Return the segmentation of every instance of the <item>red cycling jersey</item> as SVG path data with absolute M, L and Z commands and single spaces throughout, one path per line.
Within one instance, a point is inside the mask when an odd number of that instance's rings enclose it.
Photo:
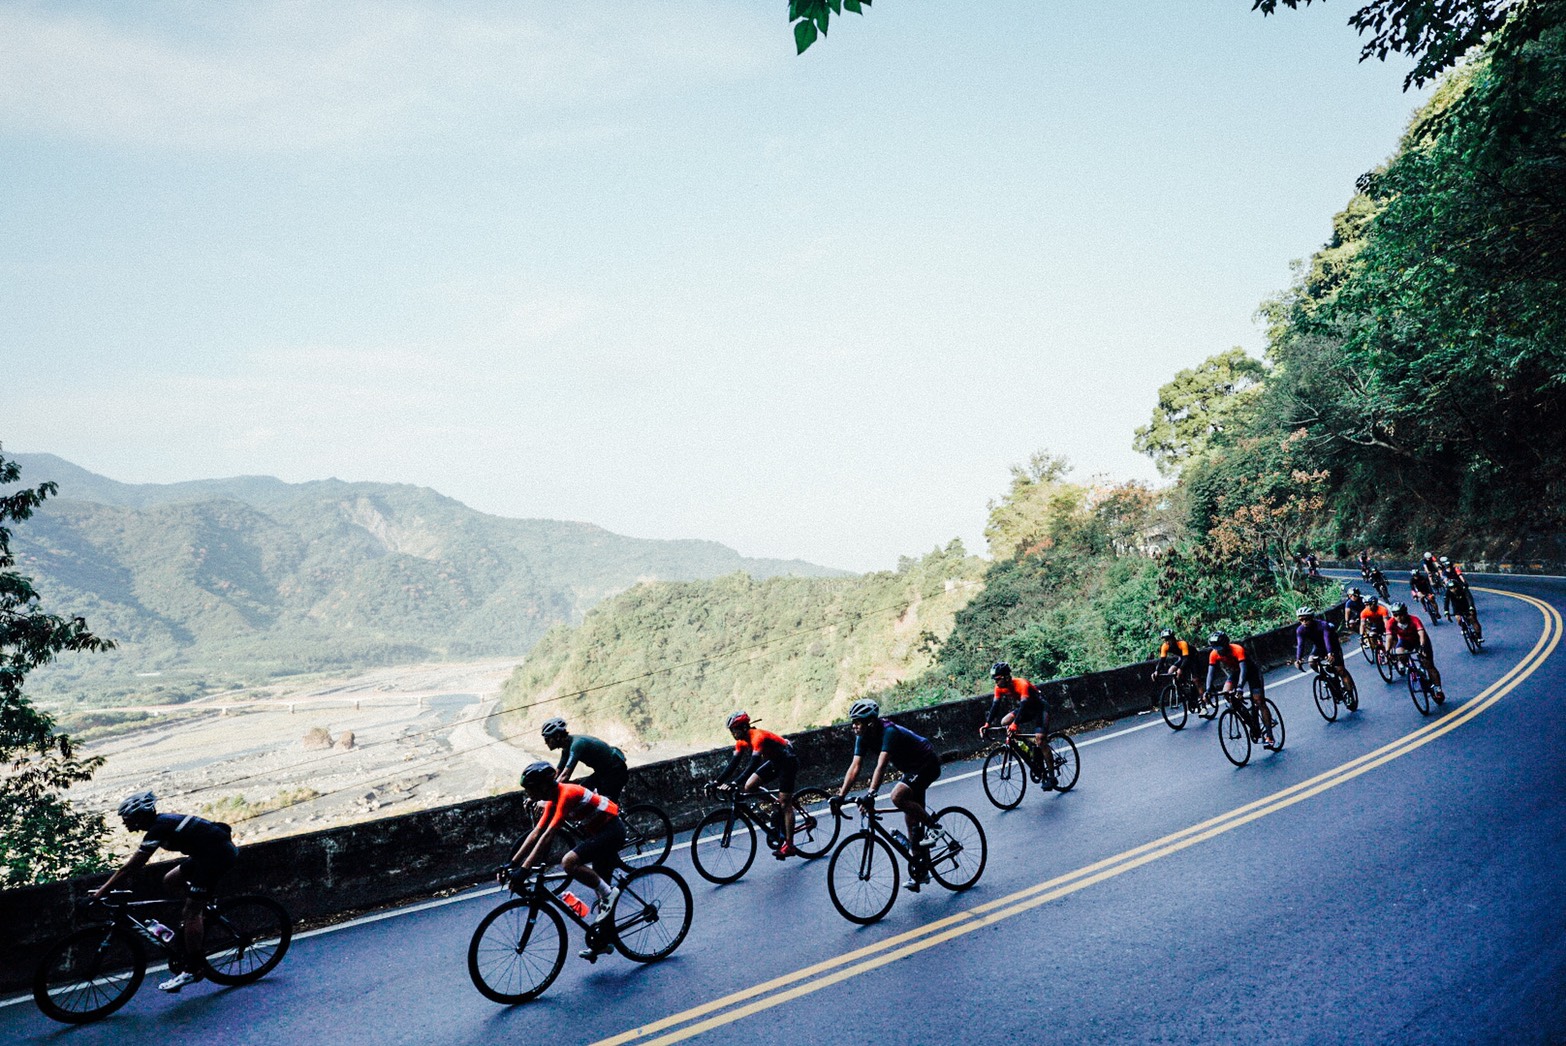
M 994 689 L 993 699 L 998 701 L 1012 696 L 1019 702 L 1032 698 L 1038 698 L 1037 687 L 1028 680 L 1021 678 L 1013 678 L 1005 685 L 997 684 Z
M 792 751 L 790 743 L 780 735 L 762 729 L 751 727 L 746 738 L 737 739 L 735 745 L 735 753 L 749 752 L 761 758 L 771 759 Z
M 618 816 L 619 809 L 616 803 L 604 796 L 580 785 L 567 782 L 559 785 L 556 797 L 546 802 L 540 820 L 552 829 L 558 827 L 561 822 L 568 819 L 582 824 L 584 831 L 596 832 L 611 818 Z
M 1409 614 L 1406 622 L 1401 622 L 1395 617 L 1391 619 L 1388 629 L 1389 636 L 1396 645 L 1408 648 L 1423 647 L 1424 627 L 1419 617 Z

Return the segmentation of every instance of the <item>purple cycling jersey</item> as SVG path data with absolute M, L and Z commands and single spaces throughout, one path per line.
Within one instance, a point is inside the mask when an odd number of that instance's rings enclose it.
M 1296 630 L 1296 660 L 1303 660 L 1307 655 L 1318 651 L 1329 656 L 1339 655 L 1341 651 L 1336 627 L 1326 620 L 1319 618 L 1313 618 L 1299 624 Z

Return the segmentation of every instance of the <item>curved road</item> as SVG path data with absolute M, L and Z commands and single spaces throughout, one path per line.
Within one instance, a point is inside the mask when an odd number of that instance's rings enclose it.
M 1288 725 L 1288 748 L 1237 771 L 1222 758 L 1213 726 L 1196 721 L 1176 735 L 1151 715 L 1082 737 L 1082 780 L 1072 794 L 1042 796 L 1031 787 L 1020 808 L 1002 814 L 985 801 L 971 762 L 948 765 L 932 805 L 964 804 L 980 816 L 991 842 L 988 870 L 972 892 L 903 894 L 882 924 L 860 929 L 840 919 L 825 895 L 825 863 L 760 861 L 741 882 L 718 889 L 695 876 L 682 849 L 672 861 L 690 880 L 698 909 L 689 939 L 669 961 L 644 968 L 615 956 L 591 966 L 574 958 L 544 998 L 510 1009 L 486 1002 L 468 983 L 463 956 L 472 927 L 499 898 L 486 890 L 298 939 L 278 972 L 252 987 L 222 991 L 202 984 L 170 999 L 148 984 L 126 1008 L 100 1024 L 70 1030 L 46 1020 L 28 1002 L 0 1007 L 0 1040 L 9 1042 L 323 1043 L 612 1042 L 881 1043 L 1018 1042 L 1566 1042 L 1566 808 L 1559 797 L 1566 767 L 1566 652 L 1559 648 L 1566 584 L 1556 579 L 1479 579 L 1488 641 L 1482 656 L 1468 656 L 1450 624 L 1433 633 L 1451 701 L 1437 717 L 1420 718 L 1401 683 L 1387 687 L 1354 655 L 1362 710 L 1326 725 L 1315 712 L 1305 677 L 1288 668 L 1268 680 Z

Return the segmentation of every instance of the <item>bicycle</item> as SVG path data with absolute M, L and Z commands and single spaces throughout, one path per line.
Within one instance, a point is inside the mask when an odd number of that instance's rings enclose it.
M 1433 593 L 1418 592 L 1417 597 L 1433 627 L 1441 624 L 1442 616 L 1438 604 Z
M 1166 679 L 1159 692 L 1158 705 L 1167 725 L 1175 731 L 1181 730 L 1186 724 L 1189 714 L 1193 712 L 1206 721 L 1213 719 L 1220 712 L 1216 702 L 1207 700 L 1206 692 L 1196 685 L 1194 680 L 1178 674 L 1165 672 L 1160 674 Z
M 1357 686 L 1350 675 L 1347 685 L 1322 655 L 1314 655 L 1308 659 L 1309 669 L 1316 673 L 1312 681 L 1313 697 L 1319 713 L 1328 723 L 1335 721 L 1339 713 L 1339 705 L 1344 706 L 1351 712 L 1357 711 L 1358 703 Z
M 1250 759 L 1253 744 L 1260 744 L 1274 752 L 1280 751 L 1284 748 L 1285 730 L 1282 714 L 1270 698 L 1261 697 L 1270 714 L 1272 722 L 1273 744 L 1267 745 L 1254 691 L 1249 701 L 1237 687 L 1224 695 L 1228 705 L 1220 715 L 1218 725 L 1220 745 L 1227 759 L 1237 767 L 1243 767 Z
M 1372 632 L 1361 637 L 1361 653 L 1365 660 L 1374 667 L 1385 683 L 1391 684 L 1393 676 L 1393 670 L 1385 648 L 1384 632 Z
M 1470 622 L 1467 614 L 1457 614 L 1456 618 L 1467 649 L 1473 656 L 1481 653 L 1481 645 L 1483 641 L 1476 632 L 1474 627 Z
M 654 804 L 646 802 L 620 808 L 620 819 L 626 830 L 626 839 L 619 851 L 619 859 L 628 866 L 643 864 L 651 866 L 662 865 L 671 851 L 674 834 L 672 822 L 667 813 Z M 564 822 L 556 839 L 564 846 L 562 854 L 584 840 L 577 827 L 569 822 Z M 535 825 L 539 806 L 536 802 L 530 802 L 527 810 Z M 514 853 L 528 833 L 524 833 L 512 849 Z
M 1047 759 L 1041 762 L 1034 742 L 1019 731 L 1004 727 L 987 728 L 986 733 L 1002 732 L 1002 740 L 988 755 L 983 766 L 981 776 L 985 794 L 994 805 L 1001 809 L 1013 809 L 1020 803 L 1030 777 L 1043 788 L 1065 793 L 1077 783 L 1080 767 L 1077 747 L 1069 736 L 1062 732 L 1052 733 L 1046 737 Z
M 1393 652 L 1392 656 L 1399 665 L 1399 671 L 1404 674 L 1412 701 L 1422 715 L 1427 716 L 1433 714 L 1434 706 L 1444 704 L 1445 696 L 1438 691 L 1431 682 L 1420 657 L 1412 656 L 1410 651 L 1401 649 Z
M 139 917 L 132 909 L 183 904 L 177 899 L 130 900 L 131 890 L 116 890 L 85 907 L 89 911 L 104 911 L 108 921 L 74 930 L 55 941 L 42 957 L 33 978 L 33 997 L 42 1013 L 62 1023 L 81 1024 L 107 1016 L 126 1004 L 143 983 L 150 957 L 167 958 L 172 972 L 181 968 L 180 950 L 175 946 L 183 930 L 173 930 L 150 917 Z M 292 921 L 284 907 L 266 896 L 249 895 L 209 900 L 204 910 L 206 979 L 223 986 L 241 986 L 258 980 L 279 965 L 292 939 Z
M 737 880 L 749 869 L 757 854 L 757 827 L 761 828 L 769 849 L 775 850 L 783 841 L 782 808 L 777 792 L 762 786 L 748 794 L 730 786 L 727 804 L 707 814 L 698 824 L 690 840 L 692 864 L 702 877 L 716 884 L 726 884 Z M 821 788 L 806 788 L 793 793 L 791 800 L 794 816 L 793 848 L 804 858 L 813 859 L 825 855 L 835 841 L 839 828 L 838 819 L 826 812 L 831 796 Z M 710 786 L 705 790 L 709 795 L 718 790 Z
M 616 951 L 641 964 L 658 961 L 673 953 L 687 936 L 692 918 L 692 897 L 687 883 L 676 871 L 657 864 L 633 870 L 619 864 L 610 875 L 611 888 L 615 891 L 609 915 L 600 922 L 589 921 L 587 904 L 563 892 L 557 893 L 548 887 L 545 863 L 526 874 L 510 876 L 507 889 L 514 895 L 484 916 L 473 934 L 467 953 L 468 973 L 477 990 L 492 1001 L 513 1005 L 536 997 L 550 986 L 564 967 L 568 937 L 566 918 L 583 929 L 591 963 L 601 954 Z
M 910 844 L 901 831 L 888 831 L 880 821 L 882 815 L 900 813 L 894 807 L 876 808 L 868 796 L 857 803 L 861 818 L 861 829 L 845 838 L 833 853 L 827 873 L 829 895 L 838 912 L 848 920 L 865 926 L 884 918 L 894 904 L 900 885 L 899 854 L 912 870 L 918 863 Z M 957 893 L 975 886 L 987 863 L 987 842 L 977 818 L 963 807 L 951 806 L 933 815 L 938 827 L 928 830 L 929 860 L 923 867 L 942 887 Z M 843 800 L 833 797 L 833 812 L 844 820 L 853 815 L 842 811 Z

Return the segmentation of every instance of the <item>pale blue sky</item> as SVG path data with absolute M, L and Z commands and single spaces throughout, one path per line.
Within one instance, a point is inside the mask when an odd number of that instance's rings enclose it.
M 944 3 L 884 0 L 796 59 L 781 0 L 647 4 L 497 3 L 8 4 L 0 8 L 0 347 L 0 439 L 10 451 L 50 451 L 123 481 L 157 482 L 248 473 L 422 483 L 494 514 L 589 520 L 634 536 L 714 538 L 746 552 L 873 570 L 961 535 L 977 551 L 987 500 L 1005 490 L 1008 466 L 1047 446 L 1089 473 L 1155 478 L 1129 441 L 1171 374 L 1233 344 L 1261 349 L 1254 310 L 1325 237 L 1356 176 L 1388 156 L 1420 97 L 1400 92 L 1404 63 L 1360 63 L 1347 3 L 1262 20 L 1246 0 Z

